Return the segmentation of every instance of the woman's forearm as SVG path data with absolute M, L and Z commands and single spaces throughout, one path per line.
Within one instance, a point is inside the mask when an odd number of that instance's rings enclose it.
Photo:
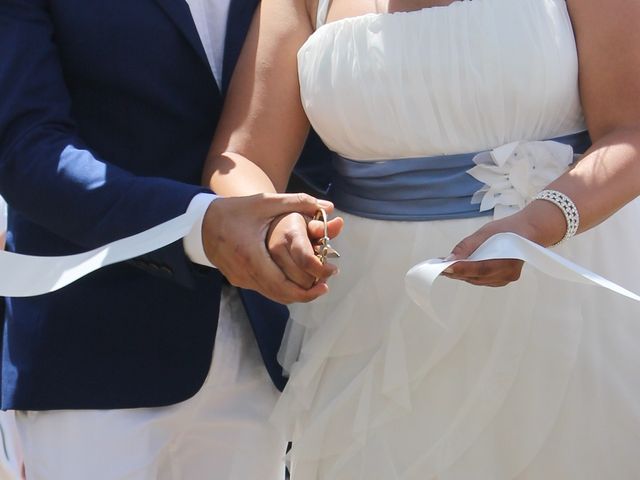
M 569 171 L 550 184 L 547 188 L 565 193 L 575 204 L 580 216 L 580 226 L 578 232 L 582 232 L 596 226 L 639 195 L 640 195 L 640 127 L 635 128 L 619 128 L 599 138 L 579 162 Z M 563 238 L 567 227 L 564 215 L 558 207 L 544 200 L 531 202 L 522 212 L 523 217 L 531 226 L 534 241 L 547 246 L 557 243 Z
M 217 128 L 203 173 L 202 182 L 220 195 L 235 196 L 284 190 L 293 167 L 302 149 L 309 130 L 309 124 L 300 99 L 297 69 L 297 52 L 313 31 L 306 8 L 306 2 L 294 2 L 290 0 L 273 0 L 261 4 L 257 10 L 237 64 L 226 97 L 223 113 Z
M 224 196 L 244 196 L 263 193 L 283 192 L 287 185 L 273 185 L 281 182 L 275 182 L 255 163 L 241 155 L 234 153 L 226 152 L 208 160 L 208 166 L 203 177 L 203 183 L 212 189 L 216 194 Z

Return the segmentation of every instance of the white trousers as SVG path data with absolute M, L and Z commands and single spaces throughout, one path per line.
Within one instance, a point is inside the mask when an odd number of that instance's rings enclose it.
M 27 478 L 33 480 L 283 480 L 286 442 L 268 420 L 278 395 L 270 380 L 262 361 L 245 312 L 235 289 L 227 288 L 223 293 L 212 365 L 208 376 L 201 390 L 189 400 L 167 407 L 113 410 L 18 412 L 16 418 L 23 445 Z

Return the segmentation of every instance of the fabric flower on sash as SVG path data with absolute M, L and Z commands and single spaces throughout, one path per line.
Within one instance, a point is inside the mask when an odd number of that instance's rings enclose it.
M 554 141 L 527 141 L 509 143 L 489 151 L 480 153 L 472 159 L 476 165 L 466 172 L 485 185 L 472 196 L 472 203 L 480 205 L 480 211 L 494 210 L 494 219 L 506 217 L 521 209 L 534 198 L 537 193 L 565 172 L 574 160 L 573 147 Z

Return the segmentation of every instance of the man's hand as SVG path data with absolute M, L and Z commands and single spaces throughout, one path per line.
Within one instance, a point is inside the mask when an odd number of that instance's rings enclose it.
M 275 217 L 294 212 L 311 217 L 321 207 L 328 211 L 333 210 L 333 205 L 329 202 L 318 200 L 306 194 L 262 194 L 246 197 L 220 198 L 211 203 L 205 215 L 202 230 L 204 249 L 208 258 L 234 286 L 254 290 L 279 303 L 308 302 L 327 292 L 329 287 L 323 282 L 319 282 L 306 290 L 290 280 L 274 262 L 266 248 L 266 236 L 270 226 Z
M 310 216 L 306 217 L 298 213 L 283 214 L 274 220 L 267 235 L 267 243 L 268 249 L 274 261 L 291 281 L 304 288 L 310 288 L 317 282 L 324 282 L 330 276 L 337 273 L 337 267 L 329 263 L 322 264 L 315 254 L 313 248 L 313 244 L 324 236 L 324 226 L 322 221 L 310 220 Z M 332 239 L 339 234 L 344 224 L 343 219 L 339 217 L 328 221 L 328 235 Z

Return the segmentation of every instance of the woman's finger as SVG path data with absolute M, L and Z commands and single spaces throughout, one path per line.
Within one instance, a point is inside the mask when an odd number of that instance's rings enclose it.
M 443 272 L 443 276 L 458 281 L 463 281 L 474 285 L 483 286 L 489 286 L 493 287 L 504 286 L 511 283 L 517 279 L 514 274 L 505 275 L 501 273 L 487 277 L 462 277 L 452 276 Z
M 342 230 L 344 226 L 344 221 L 341 217 L 337 217 L 332 219 L 327 222 L 327 230 L 328 236 L 332 239 L 339 235 Z M 324 235 L 324 225 L 322 221 L 318 220 L 311 220 L 308 225 L 308 234 L 311 239 L 321 239 Z
M 264 269 L 266 275 L 262 275 L 252 278 L 257 287 L 249 287 L 264 294 L 269 298 L 279 303 L 285 304 L 298 303 L 306 303 L 328 292 L 328 286 L 322 282 L 318 282 L 310 288 L 304 288 L 289 280 L 275 263 L 268 262 Z
M 309 238 L 305 235 L 297 235 L 291 239 L 289 252 L 293 261 L 299 269 L 316 279 L 325 279 L 337 272 L 337 269 L 335 265 L 328 263 L 323 264 L 316 256 Z
M 476 279 L 478 280 L 470 279 L 465 279 L 464 282 L 471 284 L 475 286 L 494 287 L 503 287 L 513 282 L 510 281 L 498 280 L 489 282 L 484 279 Z
M 294 260 L 289 249 L 285 246 L 272 250 L 271 254 L 275 264 L 281 269 L 284 274 L 289 280 L 303 288 L 308 289 L 315 283 L 316 277 L 306 271 L 297 264 Z
M 494 260 L 458 262 L 452 265 L 445 270 L 447 274 L 459 277 L 485 277 L 492 276 L 499 273 L 504 274 L 510 274 L 518 272 L 522 269 L 523 263 L 521 260 L 511 259 L 498 259 Z
M 466 281 L 475 285 L 478 284 L 492 286 L 501 286 L 519 279 L 522 270 L 523 262 L 519 261 L 497 261 L 475 262 L 459 262 L 468 264 L 475 263 L 485 263 L 489 265 L 475 266 L 466 270 L 461 268 L 457 270 L 449 268 L 443 272 L 443 275 L 452 279 Z

